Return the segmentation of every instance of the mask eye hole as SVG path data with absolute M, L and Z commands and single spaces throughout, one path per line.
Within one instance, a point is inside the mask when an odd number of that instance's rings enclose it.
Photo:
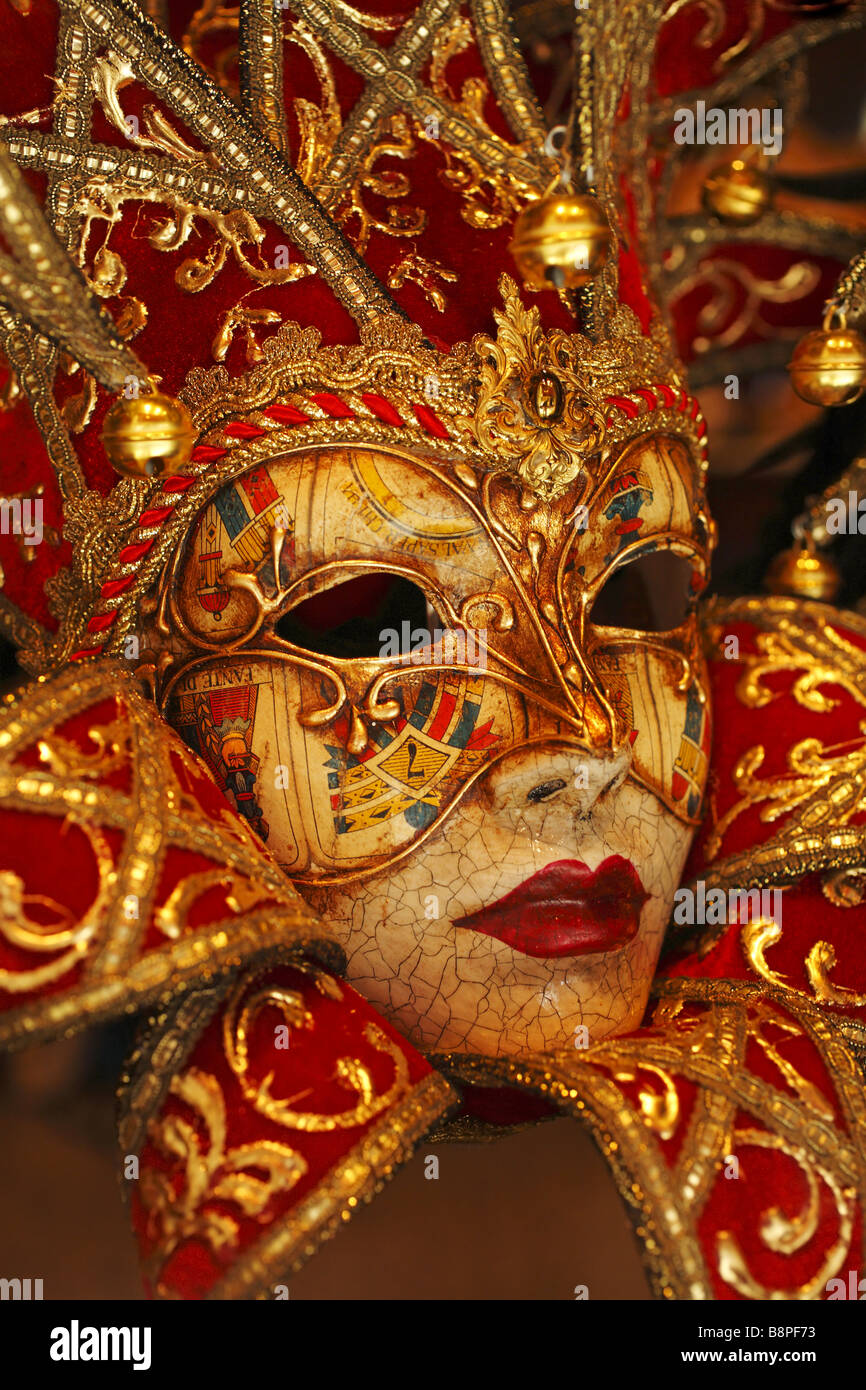
M 350 579 L 309 597 L 279 617 L 273 628 L 275 636 L 313 653 L 343 659 L 373 658 L 381 656 L 383 644 L 382 631 L 394 628 L 399 635 L 405 632 L 404 623 L 409 623 L 409 629 L 430 627 L 428 599 L 421 588 L 403 576 L 388 574 L 369 574 Z
M 688 614 L 694 591 L 692 585 L 694 566 L 686 557 L 669 550 L 660 550 L 638 556 L 612 571 L 594 600 L 589 617 L 594 626 L 629 629 L 657 633 L 670 631 L 682 625 Z

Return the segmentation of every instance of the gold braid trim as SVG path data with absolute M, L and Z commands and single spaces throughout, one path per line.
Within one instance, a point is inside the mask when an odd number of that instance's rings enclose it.
M 292 240 L 358 322 L 373 322 L 384 312 L 400 313 L 374 275 L 358 257 L 289 164 L 249 116 L 231 101 L 195 62 L 129 0 L 60 0 L 60 5 L 95 48 L 106 43 L 208 148 L 219 152 L 220 174 L 206 173 L 207 186 L 235 182 L 250 204 L 267 200 L 270 217 Z M 28 131 L 16 131 L 11 153 L 22 164 L 40 142 L 28 140 Z M 91 153 L 85 136 L 73 157 Z M 207 206 L 210 198 L 204 196 L 200 205 Z
M 547 136 L 547 125 L 531 83 L 512 24 L 512 16 L 503 0 L 469 0 L 477 46 L 495 94 L 511 128 L 520 141 L 541 151 Z
M 235 916 L 198 930 L 159 952 L 151 952 L 128 967 L 122 977 L 80 986 L 64 994 L 5 1014 L 0 1022 L 0 1048 L 11 1050 L 65 1037 L 115 1017 L 167 1004 L 179 994 L 207 979 L 236 970 L 241 964 L 254 965 L 269 959 L 275 950 L 291 941 L 300 956 L 312 953 L 330 969 L 337 968 L 341 958 L 337 949 L 330 949 L 304 913 L 295 921 L 273 907 L 246 915 L 240 923 Z
M 676 1176 L 667 1166 L 638 1113 L 625 1100 L 615 1082 L 586 1068 L 575 1078 L 567 1057 L 550 1055 L 513 1060 L 448 1054 L 431 1057 L 431 1061 L 454 1079 L 481 1086 L 497 1082 L 545 1096 L 560 1110 L 586 1123 L 606 1161 L 641 1244 L 643 1261 L 656 1297 L 705 1300 L 713 1298 L 697 1235 L 689 1228 L 683 1199 Z
M 78 920 L 59 903 L 51 903 L 59 918 L 50 931 L 30 918 L 27 883 L 9 868 L 0 871 L 0 935 L 39 958 L 39 964 L 24 970 L 0 970 L 0 991 L 22 1005 L 0 1014 L 0 1045 L 10 1048 L 68 1035 L 113 1016 L 168 1002 L 195 984 L 199 986 L 247 962 L 259 962 L 280 945 L 316 954 L 328 967 L 340 968 L 343 954 L 253 836 L 227 812 L 212 822 L 185 792 L 171 765 L 175 756 L 200 777 L 202 769 L 178 738 L 160 722 L 124 670 L 100 661 L 29 685 L 24 701 L 10 695 L 0 713 L 0 805 L 23 813 L 52 816 L 79 829 L 89 842 L 98 879 L 97 892 Z M 185 850 L 210 860 L 213 868 L 186 876 L 167 897 L 158 898 L 160 869 L 168 852 Z M 200 893 L 217 884 L 225 888 L 232 915 L 189 931 L 186 926 L 188 910 Z M 78 714 L 114 696 L 118 713 L 89 730 L 89 746 L 83 748 L 55 732 Z M 127 794 L 102 780 L 120 767 L 128 767 L 131 790 Z M 151 922 L 166 935 L 166 943 L 143 951 L 141 942 Z M 79 978 L 61 993 L 33 997 L 45 985 L 63 982 L 78 966 Z M 41 766 L 33 769 L 20 762 L 21 752 L 38 748 Z M 121 845 L 112 852 L 104 835 L 109 828 L 120 833 Z M 130 898 L 136 905 L 131 918 L 124 909 Z
M 13 254 L 0 253 L 0 301 L 50 339 L 65 348 L 107 388 L 120 391 L 126 377 L 145 378 L 147 374 L 136 355 L 123 343 L 112 320 L 94 304 L 83 277 L 67 256 L 50 227 L 38 203 L 12 158 L 5 143 L 0 139 L 0 233 Z
M 828 1280 L 858 1255 L 850 1248 L 855 1211 L 866 1202 L 866 1089 L 849 1032 L 811 1003 L 779 989 L 727 980 L 661 979 L 653 987 L 657 1005 L 647 1030 L 639 1038 L 609 1038 L 587 1049 L 514 1059 L 444 1054 L 430 1060 L 453 1078 L 475 1085 L 504 1084 L 544 1096 L 558 1109 L 587 1123 L 609 1167 L 635 1229 L 653 1291 L 659 1299 L 715 1299 L 711 1270 L 745 1299 L 819 1299 Z M 784 1255 L 800 1250 L 816 1233 L 819 1182 L 829 1191 L 837 1213 L 837 1239 L 823 1252 L 819 1273 L 801 1287 L 765 1288 L 755 1279 L 733 1233 L 718 1231 L 713 1243 L 702 1245 L 697 1226 L 714 1186 L 737 1149 L 774 1149 L 796 1164 L 813 1195 L 802 1212 L 775 1224 L 767 1217 L 756 1217 L 756 1233 L 771 1252 Z M 826 1098 L 781 1052 L 775 1034 L 809 1038 L 833 1083 L 847 1133 L 838 1128 Z M 771 1084 L 747 1068 L 745 1057 L 748 1044 L 757 1045 L 779 1074 L 778 1084 Z M 678 1076 L 698 1087 L 698 1094 L 687 1118 L 683 1114 L 675 1081 Z M 675 1162 L 667 1160 L 658 1144 L 685 1128 Z M 684 1004 L 706 1004 L 708 1012 L 695 1018 L 680 1017 Z M 736 1124 L 740 1110 L 754 1115 L 761 1129 Z M 617 1083 L 642 1083 L 634 1101 Z
M 212 1018 L 235 978 L 231 975 L 208 990 L 194 990 L 168 1004 L 160 1014 L 151 1016 L 139 1032 L 132 1052 L 125 1063 L 117 1090 L 117 1139 L 121 1161 L 130 1156 L 139 1154 L 146 1141 L 148 1122 L 163 1106 L 174 1076 L 181 1072 L 204 1030 Z M 121 1188 L 125 1201 L 131 1196 L 129 1186 L 122 1182 Z M 291 960 L 290 953 L 276 952 L 274 958 Z
M 241 0 L 239 11 L 239 61 L 242 103 L 269 141 L 284 155 L 289 155 L 283 99 L 283 29 L 282 10 L 276 7 L 274 0 Z

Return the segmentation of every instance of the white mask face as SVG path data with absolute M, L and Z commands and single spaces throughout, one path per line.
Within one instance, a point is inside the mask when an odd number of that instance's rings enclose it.
M 201 513 L 177 559 L 171 580 L 172 662 L 160 697 L 169 720 L 209 764 L 218 781 L 306 897 L 330 923 L 347 951 L 348 977 L 413 1040 L 426 1048 L 505 1053 L 570 1045 L 582 1025 L 594 1040 L 638 1024 L 698 812 L 707 768 L 709 718 L 692 601 L 706 574 L 708 536 L 692 459 L 682 440 L 645 436 L 625 446 L 584 515 L 570 490 L 527 510 L 504 483 L 485 512 L 443 463 L 352 444 L 311 449 L 264 464 L 223 486 Z

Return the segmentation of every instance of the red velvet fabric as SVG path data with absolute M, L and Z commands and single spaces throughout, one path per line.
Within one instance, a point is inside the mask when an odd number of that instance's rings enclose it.
M 42 1038 L 150 1003 L 161 993 L 159 965 L 188 940 L 196 940 L 203 965 L 218 972 L 238 966 L 230 951 L 234 924 L 244 920 L 237 901 L 254 875 L 253 909 L 296 915 L 291 898 L 279 888 L 270 892 L 261 878 L 261 866 L 268 862 L 258 840 L 227 804 L 208 772 L 167 725 L 160 728 L 162 803 L 171 798 L 184 826 L 179 834 L 165 821 L 146 843 L 158 873 L 150 907 L 135 894 L 134 907 L 115 903 L 108 874 L 128 874 L 127 862 L 143 852 L 130 842 L 144 813 L 137 791 L 141 778 L 152 776 L 149 764 L 140 761 L 126 693 L 109 662 L 98 669 L 103 693 L 77 714 L 64 716 L 61 706 L 51 728 L 38 727 L 10 756 L 6 773 L 19 779 L 14 797 L 0 806 L 0 872 L 3 876 L 3 913 L 7 929 L 0 931 L 0 1043 L 30 1035 Z M 131 955 L 123 949 L 120 967 L 107 971 L 97 964 L 109 941 L 115 941 L 125 912 L 136 940 Z M 165 931 L 159 913 L 182 886 L 187 889 L 176 936 Z M 52 1025 L 49 1004 L 64 995 L 79 1006 Z M 194 839 L 197 824 L 210 843 L 211 851 L 184 842 L 185 831 Z M 78 957 L 70 956 L 75 930 L 83 945 Z M 53 943 L 37 937 L 48 931 L 67 935 Z M 142 993 L 127 991 L 124 981 L 134 976 Z M 116 796 L 121 796 L 122 824 L 118 826 Z M 308 942 L 317 937 L 312 918 Z M 175 988 L 181 979 L 168 976 Z
M 744 796 L 737 777 L 737 767 L 758 748 L 764 754 L 754 775 L 781 784 L 794 782 L 795 774 L 788 759 L 796 745 L 815 739 L 817 749 L 831 749 L 827 763 L 864 747 L 863 706 L 844 685 L 822 680 L 812 705 L 826 699 L 826 709 L 810 707 L 798 693 L 798 684 L 807 668 L 805 654 L 789 656 L 790 664 L 768 673 L 762 682 L 768 697 L 763 707 L 746 702 L 738 691 L 751 664 L 766 654 L 759 651 L 760 631 L 754 625 L 737 623 L 725 634 L 739 640 L 738 660 L 719 655 L 710 664 L 716 734 L 705 817 L 684 872 L 684 882 L 699 878 L 727 857 L 766 843 L 784 827 L 795 811 L 770 818 L 776 804 L 771 800 L 755 801 L 733 820 L 712 860 L 707 855 L 707 844 L 718 823 Z M 842 908 L 832 906 L 823 890 L 821 873 L 812 873 L 796 885 L 782 889 L 783 932 L 767 953 L 767 965 L 791 987 L 811 995 L 806 959 L 818 939 L 830 942 L 837 960 L 831 976 L 854 993 L 866 994 L 866 902 Z M 672 975 L 713 976 L 757 981 L 760 977 L 744 952 L 741 924 L 732 923 L 705 957 L 679 956 L 675 948 L 664 973 Z M 833 629 L 866 663 L 866 639 L 846 627 L 842 615 L 832 618 Z M 849 818 L 852 827 L 866 823 L 866 813 L 858 812 Z M 862 1016 L 862 1008 L 835 1006 L 842 1013 Z
M 394 1082 L 395 1060 L 383 1050 L 382 1037 L 405 1059 L 407 1085 L 412 1088 L 432 1072 L 428 1063 L 350 987 L 341 982 L 339 1001 L 321 994 L 310 975 L 290 966 L 279 966 L 255 978 L 255 991 L 289 991 L 302 999 L 310 1024 L 291 1028 L 290 1045 L 282 1051 L 274 1048 L 274 1030 L 285 1023 L 285 1016 L 276 1006 L 265 1007 L 248 1029 L 249 1075 L 257 1081 L 271 1075 L 270 1094 L 279 1099 L 290 1094 L 298 1111 L 327 1116 L 353 1110 L 359 1098 L 336 1073 L 341 1057 L 357 1058 L 368 1070 L 374 1095 L 383 1095 Z M 302 1158 L 307 1169 L 290 1191 L 275 1191 L 262 1212 L 245 1217 L 236 1202 L 210 1201 L 200 1216 L 222 1212 L 237 1226 L 232 1239 L 217 1251 L 206 1238 L 193 1235 L 181 1241 L 160 1270 L 160 1295 L 197 1299 L 207 1295 L 218 1279 L 270 1229 L 306 1200 L 372 1129 L 382 1125 L 406 1094 L 368 1120 L 319 1133 L 285 1128 L 248 1103 L 238 1079 L 227 1062 L 223 1033 L 225 1015 L 222 1011 L 205 1030 L 186 1065 L 215 1079 L 226 1102 L 227 1127 L 222 1147 L 232 1172 L 232 1156 L 247 1145 L 286 1144 Z M 140 1154 L 141 1171 L 166 1173 L 179 1191 L 188 1181 L 188 1169 L 152 1137 Z M 140 1198 L 140 1182 L 133 1195 L 133 1222 L 145 1264 L 161 1232 L 158 1209 L 149 1212 Z M 177 1096 L 169 1096 L 160 1115 L 160 1123 L 170 1116 L 189 1123 L 191 1111 Z M 203 1144 L 202 1149 L 213 1163 L 218 1157 Z
M 843 1240 L 842 1272 L 859 1267 L 862 1214 L 856 1207 L 847 1234 L 828 1184 L 816 1187 L 813 1230 L 793 1250 L 776 1249 L 765 1239 L 768 1210 L 775 1207 L 779 1220 L 798 1221 L 812 1199 L 805 1171 L 791 1151 L 779 1146 L 759 1110 L 741 1106 L 735 1115 L 737 1180 L 716 1174 L 697 1225 L 714 1298 L 739 1299 L 746 1296 L 723 1276 L 718 1242 L 733 1242 L 752 1278 L 768 1290 L 788 1291 L 817 1279 L 829 1253 Z M 834 980 L 860 992 L 866 987 L 865 907 L 831 907 L 814 874 L 784 892 L 783 933 L 766 955 L 777 985 L 752 1001 L 762 1013 L 760 1026 L 748 1035 L 741 1072 L 769 1089 L 780 1104 L 806 1096 L 815 1119 L 835 1126 L 837 1144 L 852 1141 L 851 1118 L 843 1106 L 832 1060 L 798 1021 L 799 1001 L 814 1001 L 804 961 L 818 939 L 831 941 L 838 952 Z M 717 728 L 705 822 L 695 844 L 685 877 L 711 868 L 706 855 L 707 838 L 739 793 L 733 771 L 741 757 L 760 742 L 766 776 L 784 777 L 791 745 L 810 737 L 834 745 L 863 745 L 860 701 L 840 685 L 819 681 L 821 695 L 838 702 L 824 712 L 806 708 L 796 699 L 795 682 L 804 672 L 795 655 L 766 681 L 772 697 L 764 708 L 753 709 L 742 696 L 742 682 L 757 651 L 757 631 L 750 623 L 732 622 L 727 636 L 739 639 L 739 657 L 730 661 L 721 655 L 710 663 Z M 314 1028 L 303 1034 L 303 1049 L 275 1055 L 270 1033 L 261 1031 L 260 1070 L 275 1071 L 273 1095 L 310 1091 L 305 1104 L 326 1110 L 335 1102 L 333 1058 L 348 1044 L 359 1008 L 366 1019 L 373 1013 L 349 990 L 346 1010 L 305 987 L 304 997 L 315 1018 Z M 708 955 L 678 949 L 673 929 L 671 953 L 659 971 L 659 984 L 679 978 L 767 984 L 745 954 L 741 922 L 732 921 Z M 464 1113 L 502 1127 L 556 1113 L 547 1096 L 494 1086 L 458 1084 Z M 236 1097 L 238 1109 L 231 1114 L 231 1143 L 275 1137 L 273 1127 L 250 1109 L 227 1066 L 218 1021 L 211 1023 L 190 1062 L 218 1077 L 226 1097 Z M 227 1267 L 194 1241 L 169 1261 L 165 1292 L 200 1298 Z M 698 1102 L 707 1105 L 713 1093 L 674 1070 L 678 1119 L 670 1132 L 653 1135 L 674 1182 L 677 1165 L 686 1162 L 684 1144 Z M 278 1223 L 344 1153 L 345 1137 L 313 1142 L 291 1132 L 311 1167 L 292 1199 L 279 1199 L 267 1216 Z M 688 1000 L 672 1025 L 654 1021 L 655 1001 L 634 1038 L 651 1044 L 667 1036 L 673 1044 L 685 1028 L 703 1026 L 708 1004 Z M 722 839 L 721 856 L 763 843 L 776 830 L 754 810 L 745 813 Z M 646 1073 L 614 1067 L 623 1102 L 641 1112 Z M 863 637 L 846 629 L 842 616 L 832 618 L 835 631 L 856 651 L 866 649 Z M 864 1017 L 864 1008 L 856 1002 L 826 1008 L 829 1026 L 834 1016 Z M 135 1223 L 146 1255 L 152 1251 L 144 1213 L 139 1205 Z M 142 1162 L 168 1172 L 167 1158 L 148 1146 Z M 235 1257 L 262 1233 L 254 1222 L 239 1239 Z M 825 1280 L 816 1296 L 829 1297 Z M 175 1114 L 173 1101 L 162 1114 Z
M 248 278 L 231 252 L 209 286 L 192 297 L 174 279 L 183 260 L 206 258 L 217 234 L 200 216 L 188 241 L 179 251 L 159 252 L 147 240 L 172 211 L 163 205 L 134 201 L 124 204 L 121 221 L 111 227 L 108 247 L 122 259 L 128 275 L 120 294 L 103 302 L 108 313 L 117 314 L 131 295 L 147 305 L 148 323 L 134 341 L 135 351 L 170 393 L 179 390 L 189 369 L 213 365 L 212 345 L 228 310 L 239 302 L 317 327 L 326 342 L 355 342 L 356 325 L 318 275 L 283 286 L 260 287 Z M 457 284 L 424 272 L 447 299 L 441 313 L 414 279 L 391 291 L 396 302 L 442 348 L 491 328 L 499 274 L 516 270 L 507 248 L 513 230 L 510 212 L 499 227 L 471 227 L 442 140 L 418 138 L 410 159 L 384 153 L 375 165 L 384 190 L 408 183 L 407 197 L 391 199 L 368 187 L 362 197 L 371 214 L 386 221 L 392 214 L 409 226 L 417 209 L 419 230 L 411 236 L 392 235 L 372 227 L 361 248 L 369 266 L 384 285 L 409 253 L 458 275 Z M 41 486 L 46 522 L 59 534 L 30 552 L 14 536 L 0 536 L 0 558 L 6 577 L 4 593 L 17 607 L 53 632 L 57 625 L 43 586 L 71 559 L 60 496 L 42 441 L 23 403 L 0 418 L 0 495 L 31 494 Z M 801 22 L 817 23 L 811 7 L 761 8 L 757 29 L 738 54 L 755 8 L 742 0 L 728 0 L 719 30 L 708 44 L 709 22 L 697 6 L 684 7 L 663 27 L 654 69 L 655 90 L 660 98 L 692 93 L 715 79 L 721 65 L 730 76 L 741 62 L 754 60 L 762 44 Z M 7 4 L 0 14 L 0 111 L 16 123 L 26 115 L 31 128 L 50 129 L 58 13 L 54 0 L 34 0 L 26 17 Z M 647 328 L 651 312 L 644 255 L 630 209 L 631 193 L 622 186 L 627 218 L 620 250 L 621 294 Z M 116 482 L 99 437 L 109 399 L 102 390 L 88 427 L 72 438 L 86 485 L 104 496 Z M 299 139 L 296 102 L 322 99 L 312 63 L 299 47 L 288 42 L 285 93 L 292 157 L 297 158 Z M 770 325 L 788 330 L 813 326 L 837 266 L 821 261 L 822 280 L 810 297 L 787 304 L 761 306 Z M 711 255 L 779 275 L 798 257 L 795 251 L 768 250 L 757 241 L 752 247 L 719 246 Z M 699 334 L 707 290 L 698 289 L 673 300 L 672 308 L 681 350 L 687 358 Z M 122 87 L 123 112 L 141 117 L 147 104 L 162 110 L 182 138 L 197 150 L 198 139 L 136 79 Z M 284 231 L 262 219 L 262 244 L 245 246 L 250 259 L 272 267 L 277 246 L 287 246 L 293 262 L 300 256 Z M 448 69 L 453 97 L 483 74 L 478 52 L 471 46 Z M 362 90 L 358 75 L 335 58 L 337 100 L 344 117 Z M 547 327 L 573 325 L 556 295 L 533 295 Z M 92 139 L 114 147 L 124 147 L 124 137 L 94 105 Z M 179 42 L 191 21 L 192 0 L 170 0 L 170 33 Z M 213 33 L 200 50 L 213 65 L 237 37 L 228 31 Z M 359 237 L 359 218 L 344 198 L 333 210 L 350 237 Z M 236 334 L 225 363 L 232 374 L 245 370 L 243 334 Z M 59 404 L 80 390 L 80 375 L 58 373 L 56 391 Z M 509 135 L 495 101 L 488 94 L 483 113 L 494 132 Z M 85 251 L 89 260 L 105 242 L 106 223 L 95 220 Z M 382 0 L 382 15 L 406 17 L 404 0 Z M 754 319 L 732 347 L 755 341 Z M 392 31 L 375 36 L 384 50 L 394 41 Z M 663 158 L 648 151 L 653 168 L 661 175 Z

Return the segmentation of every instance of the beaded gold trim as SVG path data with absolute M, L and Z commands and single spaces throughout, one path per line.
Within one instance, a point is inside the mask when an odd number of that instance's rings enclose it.
M 30 916 L 27 884 L 11 869 L 3 872 L 4 902 L 0 933 L 39 962 L 30 968 L 0 970 L 0 991 L 20 1005 L 0 1014 L 0 1046 L 13 1047 L 72 1034 L 85 1026 L 158 1003 L 250 961 L 258 961 L 280 943 L 311 951 L 329 964 L 340 964 L 343 955 L 248 829 L 226 809 L 222 819 L 208 820 L 182 787 L 171 765 L 173 757 L 202 777 L 203 773 L 181 741 L 159 720 L 127 674 L 104 662 L 83 668 L 69 668 L 50 681 L 40 680 L 27 690 L 24 702 L 10 696 L 0 715 L 0 802 L 23 815 L 47 815 L 80 829 L 90 844 L 98 883 L 94 898 L 78 920 L 59 904 L 50 904 L 59 922 L 50 931 Z M 57 726 L 115 694 L 125 714 L 88 731 L 93 753 L 56 734 Z M 199 894 L 220 884 L 236 904 L 234 914 L 190 931 L 186 914 Z M 166 896 L 158 888 L 168 850 L 181 849 L 209 859 L 214 868 L 189 875 Z M 128 767 L 129 792 L 110 785 L 106 779 L 119 767 Z M 24 751 L 38 748 L 41 766 L 37 770 L 18 760 Z M 43 986 L 62 984 L 75 973 L 76 981 L 61 992 L 37 997 Z M 152 923 L 166 936 L 163 945 L 144 946 Z M 104 834 L 109 829 L 120 836 L 120 847 L 111 850 Z

